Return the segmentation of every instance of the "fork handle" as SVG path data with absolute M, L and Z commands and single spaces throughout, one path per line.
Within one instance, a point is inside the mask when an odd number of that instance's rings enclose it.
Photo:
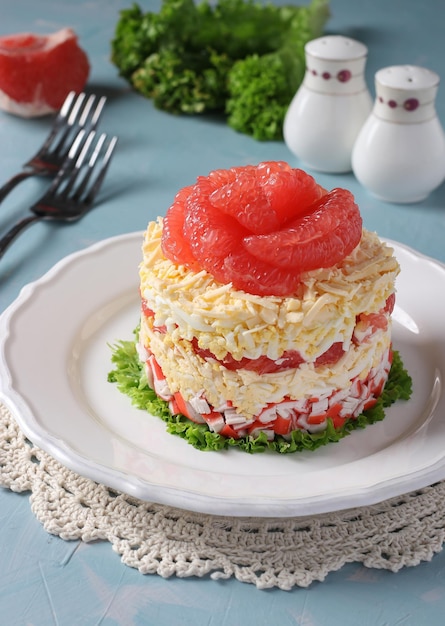
M 30 169 L 25 169 L 15 175 L 6 182 L 0 189 L 0 202 L 2 202 L 7 195 L 22 181 L 32 176 L 37 175 L 41 175 L 42 173 L 34 171 Z
M 15 239 L 18 235 L 30 225 L 35 222 L 43 218 L 43 216 L 39 215 L 31 215 L 31 216 L 24 218 L 13 226 L 0 240 L 0 259 L 6 250 L 9 246 Z

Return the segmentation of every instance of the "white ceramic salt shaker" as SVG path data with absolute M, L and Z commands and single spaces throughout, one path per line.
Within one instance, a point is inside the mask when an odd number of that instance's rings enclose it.
M 325 36 L 308 42 L 305 47 L 306 67 L 304 79 L 291 102 L 285 117 L 283 129 L 284 139 L 289 149 L 307 166 L 315 170 L 333 173 L 347 172 L 351 170 L 351 155 L 353 146 L 359 131 L 372 109 L 372 99 L 365 82 L 364 73 L 367 55 L 367 47 L 356 40 L 342 36 Z
M 420 202 L 442 183 L 445 177 L 445 139 L 444 132 L 435 110 L 435 99 L 439 83 L 439 76 L 428 69 L 416 66 L 406 65 L 386 67 L 378 71 L 375 76 L 376 98 L 372 112 L 360 132 L 354 147 L 352 161 L 354 174 L 362 185 L 377 197 L 388 202 L 401 203 L 409 203 Z

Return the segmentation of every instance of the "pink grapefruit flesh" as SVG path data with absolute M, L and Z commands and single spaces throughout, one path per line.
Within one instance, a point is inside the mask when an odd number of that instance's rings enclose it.
M 0 37 L 0 106 L 9 112 L 28 117 L 42 115 L 59 109 L 70 91 L 81 92 L 86 84 L 89 75 L 90 67 L 86 53 L 79 46 L 77 37 L 72 29 L 65 28 L 48 35 L 38 35 L 30 33 L 17 34 Z

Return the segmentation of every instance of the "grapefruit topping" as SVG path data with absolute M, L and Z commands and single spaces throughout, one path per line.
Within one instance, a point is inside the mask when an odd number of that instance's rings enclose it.
M 264 162 L 256 166 L 247 166 L 213 171 L 206 177 L 199 177 L 194 185 L 186 188 L 177 195 L 164 220 L 162 247 L 164 255 L 176 264 L 182 264 L 192 270 L 205 269 L 220 283 L 231 283 L 236 288 L 254 294 L 284 296 L 295 294 L 301 282 L 302 272 L 320 268 L 331 267 L 342 261 L 359 243 L 362 231 L 362 222 L 358 208 L 351 193 L 342 189 L 335 189 L 328 193 L 308 174 L 283 162 Z
M 280 226 L 277 216 L 271 205 L 269 199 L 262 188 L 258 183 L 254 172 L 247 173 L 243 178 L 224 185 L 211 193 L 209 199 L 212 206 L 224 213 L 233 216 L 240 224 L 254 233 L 259 233 L 270 232 L 276 229 Z
M 178 236 L 178 233 L 183 233 L 184 225 L 184 221 L 185 201 L 192 187 L 185 187 L 176 196 L 172 205 L 164 218 L 163 223 L 162 252 L 165 256 L 175 263 L 186 265 L 191 269 L 199 271 L 199 265 L 192 253 L 188 240 L 182 236 Z
M 2 94 L 1 102 L 6 109 L 14 113 L 26 115 L 38 115 L 59 109 L 70 91 L 82 92 L 88 78 L 90 66 L 86 54 L 79 46 L 76 34 L 68 27 L 49 35 L 37 35 L 30 33 L 18 34 L 0 37 L 0 90 Z
M 285 268 L 298 267 L 300 271 L 307 271 L 320 268 L 330 267 L 338 263 L 354 250 L 360 240 L 362 229 L 362 220 L 351 193 L 344 189 L 334 189 L 310 206 L 306 214 L 288 223 L 286 227 L 279 231 L 270 234 L 254 235 L 244 238 L 243 243 L 248 252 L 260 259 L 267 258 L 271 264 Z
M 291 294 L 295 294 L 301 282 L 300 273 L 278 268 L 263 260 L 255 257 L 242 249 L 238 249 L 224 259 L 223 276 L 227 277 L 225 281 L 215 276 L 216 279 L 222 282 L 231 282 L 238 289 L 244 290 L 245 292 L 263 296 L 271 295 L 280 296 L 286 296 Z

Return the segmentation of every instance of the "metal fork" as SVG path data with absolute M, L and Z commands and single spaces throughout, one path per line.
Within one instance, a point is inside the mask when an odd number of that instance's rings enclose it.
M 92 131 L 87 135 L 85 130 L 81 130 L 72 146 L 66 161 L 58 173 L 47 191 L 30 209 L 32 215 L 22 219 L 10 229 L 0 241 L 0 259 L 8 247 L 23 230 L 33 223 L 39 220 L 56 220 L 69 222 L 77 220 L 87 213 L 92 206 L 102 184 L 117 142 L 117 137 L 113 137 L 107 141 L 107 135 L 103 133 L 96 141 L 96 132 Z
M 42 146 L 32 158 L 24 164 L 22 171 L 15 175 L 0 188 L 0 203 L 17 184 L 31 176 L 50 176 L 56 174 L 64 162 L 72 145 L 74 135 L 81 129 L 94 130 L 97 125 L 107 98 L 102 96 L 96 103 L 97 97 L 93 94 L 87 97 L 85 93 L 76 94 L 75 92 L 70 92 L 60 110 L 55 120 L 52 128 Z

